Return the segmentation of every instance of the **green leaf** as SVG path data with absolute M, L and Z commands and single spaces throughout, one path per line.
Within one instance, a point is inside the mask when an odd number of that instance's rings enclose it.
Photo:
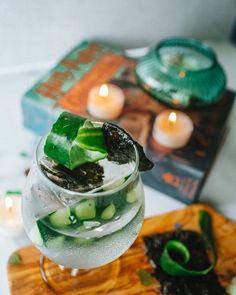
M 206 248 L 211 249 L 213 253 L 214 261 L 216 264 L 217 256 L 217 252 L 216 250 L 214 238 L 212 230 L 212 221 L 211 217 L 207 211 L 201 210 L 199 213 L 199 225 L 201 229 L 202 234 L 204 239 Z
M 71 170 L 82 164 L 89 162 L 95 162 L 106 157 L 106 153 L 98 151 L 85 150 L 78 145 L 76 139 L 79 129 L 85 124 L 86 119 L 82 118 L 78 116 L 67 112 L 63 112 L 59 117 L 52 127 L 51 131 L 46 140 L 44 151 L 46 155 L 58 163 L 66 167 Z
M 83 127 L 79 129 L 78 134 L 76 139 L 79 146 L 82 148 L 87 150 L 98 151 L 102 153 L 107 153 L 107 149 L 105 144 L 104 137 L 102 130 L 103 129 L 99 127 L 95 127 L 85 128 Z
M 19 157 L 25 158 L 29 158 L 29 154 L 25 151 L 21 151 L 19 155 L 21 156 Z
M 147 286 L 149 286 L 153 284 L 153 278 L 151 274 L 144 269 L 140 269 L 138 272 L 138 275 L 142 285 Z
M 217 258 L 213 235 L 212 230 L 212 222 L 211 217 L 208 212 L 204 211 L 199 211 L 199 224 L 203 237 L 205 241 L 205 247 L 210 248 L 213 254 L 213 260 L 211 264 L 208 268 L 201 270 L 194 270 L 186 268 L 186 266 L 190 259 L 190 253 L 187 247 L 182 242 L 175 240 L 169 240 L 166 244 L 160 258 L 160 265 L 163 270 L 167 273 L 172 276 L 195 276 L 204 275 L 211 271 L 215 266 Z M 173 256 L 181 257 L 181 259 L 177 261 Z
M 12 253 L 8 260 L 8 263 L 12 265 L 18 265 L 22 263 L 22 259 L 20 255 L 16 252 Z
M 14 191 L 8 190 L 7 192 L 6 190 L 6 195 L 13 195 L 22 196 L 22 191 Z

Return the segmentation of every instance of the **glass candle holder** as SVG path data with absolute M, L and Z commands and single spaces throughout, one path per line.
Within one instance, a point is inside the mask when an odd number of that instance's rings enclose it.
M 225 90 L 226 78 L 223 70 L 219 63 L 213 50 L 205 44 L 195 39 L 168 39 L 161 42 L 145 56 L 141 58 L 136 67 L 136 72 L 139 83 L 144 89 L 157 99 L 175 108 L 185 108 L 193 106 L 205 106 L 214 103 L 220 99 Z

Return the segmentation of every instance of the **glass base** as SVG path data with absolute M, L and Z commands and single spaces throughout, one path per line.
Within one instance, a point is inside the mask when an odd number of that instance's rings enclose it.
M 62 294 L 66 293 L 71 294 L 77 294 L 76 292 L 78 289 L 78 294 L 83 295 L 99 293 L 103 294 L 107 292 L 112 289 L 116 282 L 120 269 L 120 260 L 118 259 L 106 265 L 93 269 L 84 270 L 64 268 L 63 266 L 60 266 L 50 260 L 46 256 L 41 255 L 40 260 L 40 270 L 41 276 L 44 281 L 50 289 L 57 293 Z

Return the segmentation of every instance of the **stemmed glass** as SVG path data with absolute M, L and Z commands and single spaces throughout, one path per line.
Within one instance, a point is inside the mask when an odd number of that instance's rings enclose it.
M 25 230 L 33 244 L 37 247 L 42 254 L 40 261 L 40 270 L 42 278 L 49 287 L 61 293 L 78 289 L 83 294 L 89 294 L 89 288 L 95 287 L 97 291 L 104 293 L 113 287 L 119 272 L 119 258 L 134 242 L 141 228 L 144 216 L 144 195 L 142 183 L 138 170 L 139 162 L 139 156 L 135 145 L 133 150 L 134 156 L 130 163 L 119 165 L 106 159 L 98 162 L 104 168 L 105 184 L 98 190 L 81 193 L 66 189 L 55 183 L 43 173 L 40 163 L 45 156 L 43 150 L 45 138 L 43 138 L 38 145 L 35 160 L 28 175 L 22 205 L 22 211 Z

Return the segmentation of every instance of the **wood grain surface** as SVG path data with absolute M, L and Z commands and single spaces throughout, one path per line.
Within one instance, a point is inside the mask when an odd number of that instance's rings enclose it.
M 162 215 L 146 219 L 143 226 L 139 237 L 130 249 L 116 261 L 107 266 L 92 270 L 82 270 L 77 277 L 73 278 L 69 275 L 69 270 L 63 276 L 68 278 L 63 280 L 63 284 L 53 286 L 56 292 L 49 289 L 42 279 L 39 270 L 39 261 L 40 253 L 35 247 L 31 246 L 22 248 L 17 251 L 22 256 L 22 263 L 19 265 L 8 265 L 8 275 L 11 293 L 13 295 L 34 295 L 38 294 L 47 295 L 57 294 L 74 295 L 106 294 L 119 295 L 128 295 L 143 294 L 148 295 L 155 294 L 159 294 L 159 285 L 156 280 L 153 285 L 146 287 L 141 284 L 137 271 L 141 269 L 145 269 L 150 272 L 153 270 L 144 253 L 144 246 L 142 238 L 144 236 L 165 232 L 173 229 L 176 223 L 182 224 L 183 229 L 189 229 L 199 231 L 198 222 L 198 212 L 203 209 L 208 211 L 212 215 L 214 233 L 216 240 L 219 258 L 215 269 L 221 283 L 225 286 L 228 284 L 232 277 L 236 275 L 236 223 L 224 217 L 205 205 L 193 205 L 181 210 L 175 211 Z M 45 264 L 45 269 L 52 274 L 57 273 L 59 267 L 47 260 Z

